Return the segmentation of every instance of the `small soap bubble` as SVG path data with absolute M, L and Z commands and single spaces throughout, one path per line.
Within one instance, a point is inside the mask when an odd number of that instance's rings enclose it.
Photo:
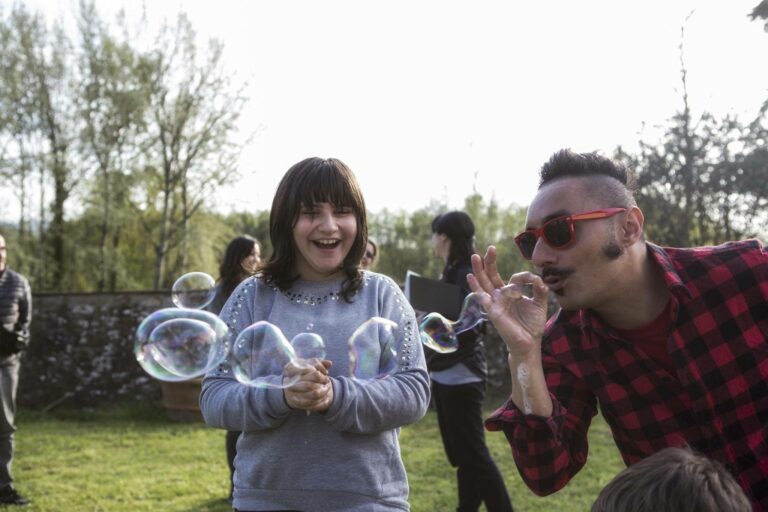
M 305 326 L 305 331 L 308 332 L 312 332 L 314 329 L 314 324 L 312 323 L 308 323 L 306 327 Z
M 456 322 L 451 322 L 440 314 L 435 312 L 427 314 L 420 323 L 419 327 L 421 340 L 423 345 L 439 353 L 448 353 L 455 352 L 459 347 L 458 335 L 473 328 L 487 318 L 487 314 L 479 301 L 477 293 L 471 293 L 465 298 L 459 318 Z
M 175 281 L 172 287 L 172 300 L 175 305 L 180 308 L 191 309 L 201 309 L 207 306 L 215 298 L 215 280 L 208 274 L 201 272 L 190 272 L 182 276 Z
M 277 388 L 282 389 L 290 386 L 298 381 L 299 376 L 289 379 L 283 377 L 283 369 L 288 363 L 293 362 L 297 359 L 294 349 L 277 326 L 265 321 L 259 321 L 240 332 L 233 344 L 229 354 L 229 361 L 235 377 L 238 381 L 249 386 L 260 388 Z
M 215 315 L 206 311 L 166 308 L 154 312 L 146 317 L 137 328 L 134 346 L 135 357 L 144 370 L 153 377 L 165 381 L 181 381 L 201 376 L 214 368 L 225 359 L 228 349 L 229 331 L 225 323 Z
M 478 300 L 478 295 L 475 293 L 470 293 L 465 298 L 459 318 L 453 325 L 453 329 L 456 334 L 459 334 L 473 328 L 487 317 L 487 314 Z
M 326 359 L 326 349 L 322 337 L 315 333 L 304 332 L 297 335 L 290 341 L 296 355 L 296 364 L 300 366 L 312 366 L 309 360 L 316 359 Z
M 355 331 L 348 342 L 349 350 L 350 372 L 353 377 L 359 380 L 368 380 L 385 377 L 396 372 L 398 368 L 397 359 L 398 354 L 397 347 L 397 324 L 391 320 L 379 317 L 374 317 L 361 324 Z
M 448 320 L 439 313 L 434 312 L 426 315 L 420 323 L 419 328 L 422 344 L 426 347 L 443 354 L 454 352 L 458 349 L 459 344 L 457 335 L 453 328 L 453 323 Z

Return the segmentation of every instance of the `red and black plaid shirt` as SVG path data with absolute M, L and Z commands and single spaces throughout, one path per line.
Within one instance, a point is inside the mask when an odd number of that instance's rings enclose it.
M 562 311 L 549 322 L 543 340 L 544 371 L 554 406 L 552 417 L 526 416 L 510 401 L 492 414 L 485 424 L 490 431 L 504 430 L 522 477 L 537 495 L 546 495 L 561 489 L 586 462 L 588 451 L 587 431 L 598 404 L 626 464 L 631 464 L 665 447 L 689 444 L 696 450 L 723 463 L 733 472 L 758 511 L 768 511 L 768 253 L 756 239 L 713 247 L 682 249 L 662 248 L 647 243 L 648 253 L 661 267 L 672 296 L 671 320 L 673 328 L 666 344 L 676 371 L 672 375 L 646 353 L 618 337 L 615 331 L 587 310 Z

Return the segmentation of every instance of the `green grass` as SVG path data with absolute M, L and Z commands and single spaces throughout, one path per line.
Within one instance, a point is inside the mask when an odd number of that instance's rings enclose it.
M 22 410 L 17 417 L 17 444 L 14 473 L 18 489 L 33 502 L 26 510 L 68 512 L 107 511 L 222 512 L 231 510 L 224 500 L 228 490 L 228 475 L 224 452 L 224 433 L 207 427 L 200 423 L 178 423 L 168 420 L 162 408 L 151 406 L 121 406 L 110 410 L 85 412 L 63 411 L 45 415 Z M 599 491 L 623 466 L 605 423 L 598 418 L 590 431 L 591 451 L 588 464 L 566 488 L 550 497 L 538 498 L 530 492 L 519 477 L 503 433 L 487 433 L 488 444 L 503 474 L 517 512 L 587 511 Z M 413 512 L 455 511 L 455 489 L 454 472 L 444 456 L 434 412 L 430 412 L 421 422 L 403 429 L 401 445 L 411 485 L 411 504 Z

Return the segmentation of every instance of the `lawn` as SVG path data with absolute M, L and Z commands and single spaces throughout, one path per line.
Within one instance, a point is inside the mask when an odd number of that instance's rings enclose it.
M 33 502 L 26 510 L 68 512 L 104 511 L 223 512 L 231 510 L 224 500 L 228 489 L 223 432 L 211 429 L 200 423 L 179 423 L 168 420 L 160 407 L 125 405 L 105 411 L 58 411 L 44 415 L 22 410 L 17 417 L 17 448 L 14 471 L 19 490 Z M 502 433 L 487 433 L 488 443 L 505 479 L 517 512 L 588 511 L 598 492 L 623 466 L 605 423 L 599 417 L 591 430 L 590 441 L 591 451 L 588 464 L 564 490 L 550 497 L 540 498 L 532 494 L 521 481 Z M 411 484 L 411 505 L 414 512 L 455 511 L 454 471 L 449 466 L 442 450 L 434 412 L 430 412 L 421 422 L 402 429 L 401 445 Z

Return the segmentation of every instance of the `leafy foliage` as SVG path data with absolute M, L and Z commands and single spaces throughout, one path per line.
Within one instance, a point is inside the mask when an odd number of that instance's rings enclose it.
M 215 274 L 224 247 L 234 235 L 249 234 L 261 241 L 265 257 L 271 253 L 267 211 L 223 213 L 214 212 L 211 199 L 214 188 L 236 180 L 237 159 L 244 143 L 235 142 L 239 115 L 246 100 L 241 87 L 231 83 L 221 65 L 223 49 L 218 40 L 200 46 L 193 28 L 183 14 L 174 25 L 164 25 L 149 46 L 138 44 L 146 34 L 130 28 L 121 16 L 113 25 L 100 18 L 94 2 L 82 1 L 76 10 L 77 36 L 71 39 L 59 25 L 48 26 L 43 16 L 17 3 L 0 15 L 0 178 L 15 194 L 21 214 L 15 225 L 4 227 L 12 266 L 29 276 L 36 291 L 111 291 L 166 288 L 181 274 L 195 269 Z M 616 156 L 638 170 L 639 203 L 646 217 L 646 234 L 651 241 L 674 246 L 713 244 L 742 237 L 768 237 L 768 99 L 754 120 L 747 123 L 730 115 L 719 120 L 707 112 L 695 119 L 689 107 L 683 66 L 683 106 L 669 120 L 660 141 L 642 141 L 636 155 L 617 148 Z M 382 210 L 369 215 L 369 233 L 381 248 L 377 270 L 401 282 L 407 270 L 436 278 L 443 269 L 430 244 L 432 218 L 450 208 L 434 200 L 412 212 Z M 497 245 L 500 271 L 504 277 L 530 267 L 514 246 L 513 238 L 524 226 L 525 208 L 470 193 L 462 207 L 476 223 L 476 247 L 481 254 L 489 244 Z M 751 13 L 752 19 L 765 19 L 765 0 Z

